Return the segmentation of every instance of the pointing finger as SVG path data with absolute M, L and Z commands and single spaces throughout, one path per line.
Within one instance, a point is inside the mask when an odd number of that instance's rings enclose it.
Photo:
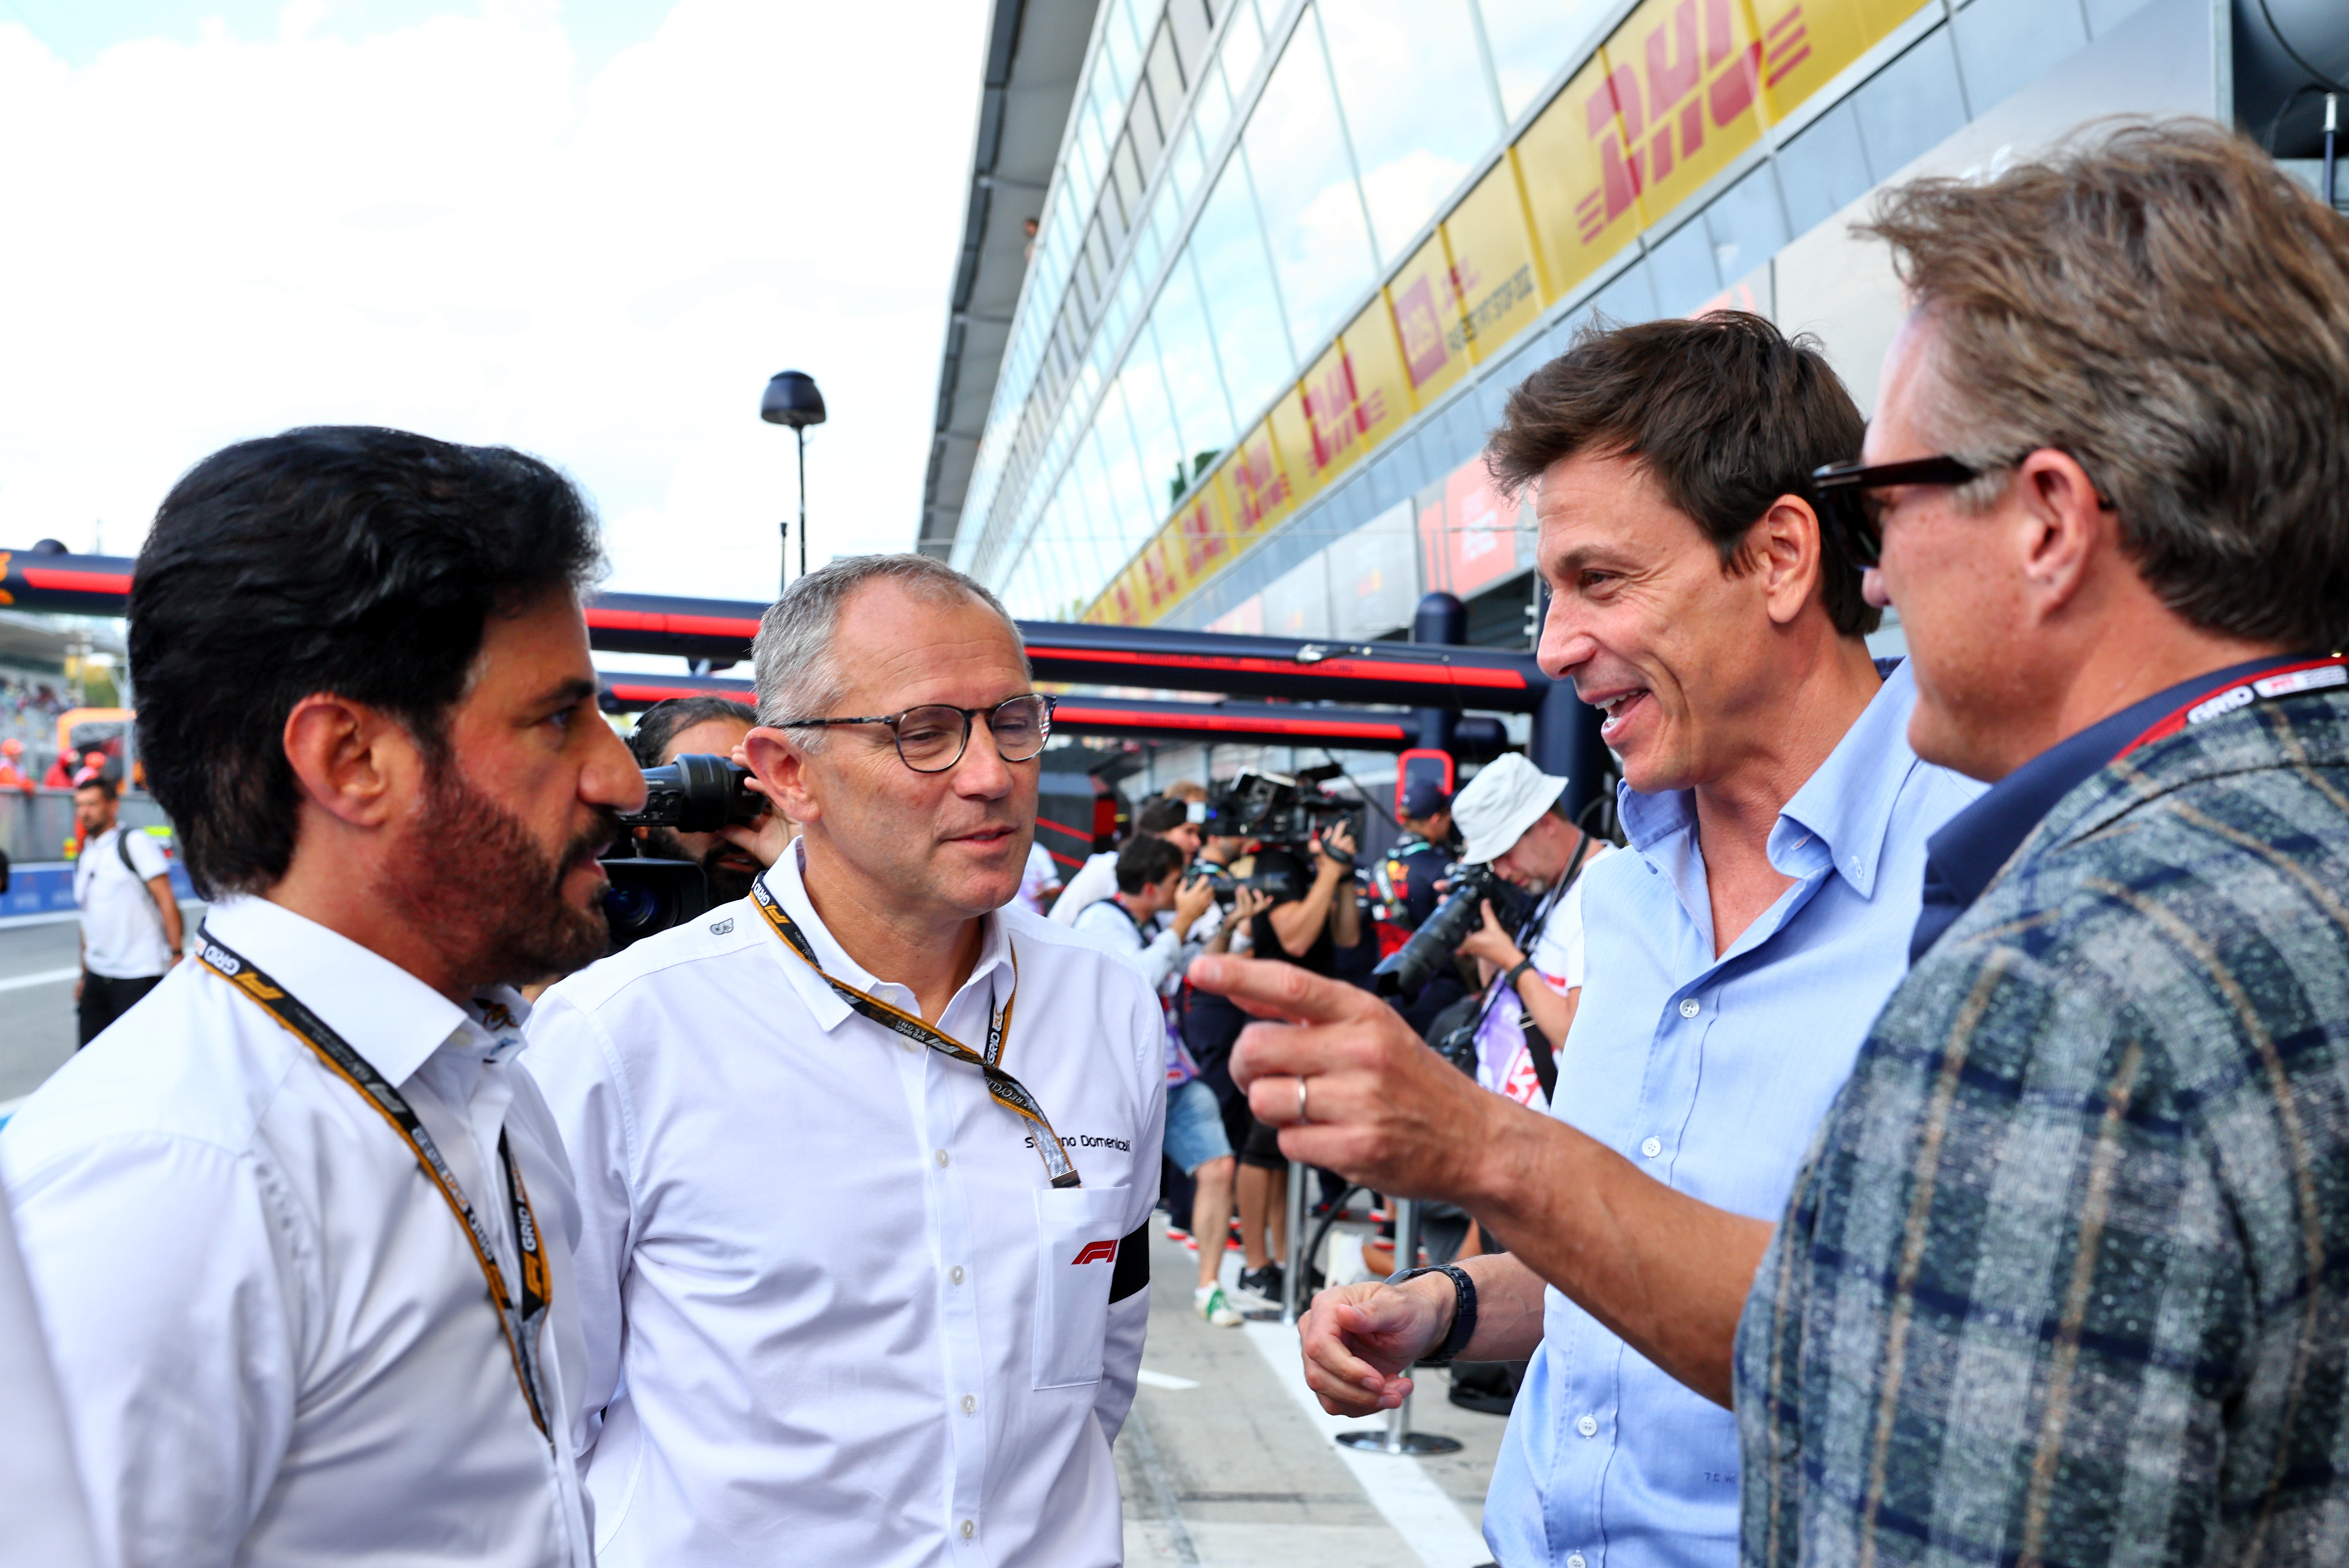
M 1392 1015 L 1392 1010 L 1361 989 L 1312 974 L 1296 965 L 1278 961 L 1206 955 L 1193 961 L 1187 975 L 1194 986 L 1226 997 L 1250 1014 L 1294 1023 L 1328 1023 L 1361 1021 L 1379 1015 Z

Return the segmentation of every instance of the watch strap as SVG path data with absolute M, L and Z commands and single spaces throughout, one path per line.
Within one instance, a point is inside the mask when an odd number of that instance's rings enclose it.
M 1533 960 L 1528 957 L 1522 958 L 1506 971 L 1505 983 L 1508 990 L 1514 991 L 1522 976 L 1534 969 Z
M 1477 1316 L 1476 1292 L 1473 1276 L 1455 1263 L 1415 1267 L 1389 1276 L 1386 1283 L 1398 1286 L 1423 1275 L 1441 1272 L 1448 1278 L 1454 1290 L 1454 1312 L 1449 1334 L 1433 1352 L 1419 1358 L 1417 1365 L 1434 1366 L 1448 1366 L 1475 1336 Z

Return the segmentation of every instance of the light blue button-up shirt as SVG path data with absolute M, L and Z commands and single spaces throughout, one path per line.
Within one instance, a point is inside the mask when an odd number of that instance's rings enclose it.
M 1825 763 L 1784 807 L 1766 845 L 1771 864 L 1795 882 L 1718 958 L 1692 794 L 1621 793 L 1621 817 L 1633 853 L 1604 857 L 1585 873 L 1586 980 L 1575 1022 L 1561 1050 L 1555 1114 L 1675 1189 L 1736 1213 L 1776 1221 L 1815 1129 L 1848 1072 L 1868 1026 L 1906 970 L 1909 936 L 1918 918 L 1927 837 L 1982 792 L 1981 784 L 1917 760 L 1905 739 L 1916 692 L 1906 666 L 1896 670 Z M 1738 1440 L 1733 1417 L 1662 1372 L 1553 1289 L 1547 1293 L 1545 1335 L 1516 1400 L 1487 1496 L 1485 1533 L 1503 1567 L 1615 1568 L 1735 1563 L 1738 1536 Z

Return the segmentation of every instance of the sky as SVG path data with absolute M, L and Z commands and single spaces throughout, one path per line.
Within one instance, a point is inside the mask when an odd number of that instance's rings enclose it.
M 0 548 L 55 536 L 73 550 L 132 555 L 176 475 L 222 444 L 305 423 L 371 422 L 535 452 L 577 480 L 605 519 L 612 589 L 740 598 L 771 597 L 779 566 L 778 523 L 797 510 L 792 434 L 756 414 L 768 377 L 789 367 L 818 379 L 831 415 L 807 440 L 812 565 L 843 553 L 910 547 L 916 526 L 976 120 L 988 7 L 973 0 L 892 0 L 887 8 L 801 0 L 0 0 Z

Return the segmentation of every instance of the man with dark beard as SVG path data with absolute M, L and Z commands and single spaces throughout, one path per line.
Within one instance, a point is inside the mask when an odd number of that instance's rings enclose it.
M 639 852 L 649 857 L 689 860 L 702 867 L 713 905 L 747 898 L 756 876 L 777 860 L 792 837 L 792 824 L 772 809 L 754 826 L 731 824 L 713 833 L 682 833 L 661 826 L 636 828 Z M 652 769 L 692 753 L 731 757 L 757 722 L 753 708 L 720 696 L 699 695 L 666 700 L 644 711 L 627 741 L 640 768 Z M 751 788 L 762 788 L 753 778 Z
M 310 429 L 233 446 L 199 463 L 166 497 L 137 566 L 129 614 L 142 760 L 211 911 L 187 962 L 31 1097 L 0 1137 L 0 1171 L 54 1360 L 101 1562 L 140 1565 L 376 1563 L 585 1568 L 592 1558 L 572 1446 L 585 1356 L 569 1252 L 579 1222 L 558 1131 L 516 1054 L 526 1009 L 512 986 L 580 967 L 606 946 L 598 855 L 644 795 L 640 774 L 600 714 L 578 595 L 600 559 L 595 523 L 573 486 L 535 459 L 376 429 Z

